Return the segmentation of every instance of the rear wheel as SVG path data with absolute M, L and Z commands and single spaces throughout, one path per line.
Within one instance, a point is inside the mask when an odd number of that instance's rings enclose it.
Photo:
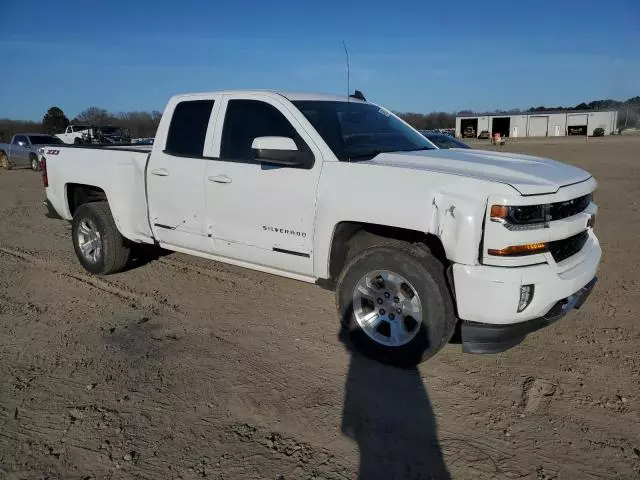
M 36 155 L 31 155 L 30 158 L 30 163 L 31 169 L 35 171 L 39 171 L 40 169 L 40 167 L 38 159 Z
M 457 321 L 452 300 L 444 274 L 444 267 L 431 253 L 426 246 L 398 241 L 388 245 L 373 246 L 354 256 L 344 269 L 337 282 L 337 306 L 344 327 L 348 330 L 352 344 L 363 354 L 379 361 L 405 367 L 413 366 L 433 356 L 446 345 L 453 335 Z
M 117 229 L 107 202 L 91 202 L 79 206 L 74 215 L 72 223 L 72 234 L 74 249 L 79 260 L 85 269 L 92 273 L 103 275 L 120 272 L 126 266 L 130 253 L 130 247 Z
M 0 165 L 1 167 L 7 170 L 9 170 L 13 167 L 9 161 L 8 156 L 4 153 L 0 153 Z

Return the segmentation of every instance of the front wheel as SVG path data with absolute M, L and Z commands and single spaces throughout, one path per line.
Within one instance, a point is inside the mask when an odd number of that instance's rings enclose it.
M 11 170 L 12 166 L 10 162 L 6 153 L 0 153 L 0 166 L 5 169 L 7 170 Z
M 388 246 L 374 246 L 355 256 L 345 267 L 337 282 L 337 306 L 343 325 L 349 332 L 351 343 L 364 355 L 382 362 L 404 367 L 411 367 L 433 356 L 447 344 L 453 335 L 457 321 L 451 296 L 444 274 L 444 267 L 425 246 L 397 242 Z
M 94 274 L 105 275 L 121 271 L 127 264 L 131 250 L 123 236 L 119 233 L 107 202 L 91 202 L 79 206 L 74 215 L 72 223 L 72 235 L 75 252 L 80 262 L 86 270 Z

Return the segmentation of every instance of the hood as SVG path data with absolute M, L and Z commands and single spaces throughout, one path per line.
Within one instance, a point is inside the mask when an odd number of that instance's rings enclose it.
M 381 153 L 372 159 L 362 163 L 436 172 L 481 179 L 510 185 L 523 195 L 531 195 L 555 193 L 560 187 L 585 181 L 591 177 L 589 173 L 579 168 L 549 159 L 511 153 L 468 149 L 451 149 L 447 150 L 430 150 L 426 151 Z

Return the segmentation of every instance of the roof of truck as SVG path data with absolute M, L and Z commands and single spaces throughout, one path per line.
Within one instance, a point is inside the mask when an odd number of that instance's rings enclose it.
M 53 136 L 53 135 L 46 133 L 29 132 L 23 133 L 25 132 L 21 132 L 14 135 L 13 134 L 14 138 L 16 136 Z
M 306 92 L 276 91 L 278 90 L 223 90 L 225 91 L 203 92 L 176 95 L 175 98 L 181 98 L 199 96 L 227 94 L 239 95 L 264 94 L 274 94 L 282 96 L 292 101 L 299 101 L 303 100 L 312 101 L 344 101 L 361 102 L 360 100 L 344 95 L 336 95 L 316 93 Z

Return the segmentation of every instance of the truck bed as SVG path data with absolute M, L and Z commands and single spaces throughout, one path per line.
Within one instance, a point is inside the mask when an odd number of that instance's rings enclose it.
M 131 240 L 149 243 L 153 241 L 152 233 L 148 222 L 145 177 L 145 170 L 152 146 L 110 145 L 67 145 L 44 148 L 48 179 L 47 196 L 53 207 L 64 219 L 72 220 L 73 216 L 69 206 L 69 191 L 76 185 L 87 185 L 103 190 L 106 195 L 120 231 Z M 118 223 L 118 219 L 124 219 L 125 224 Z

